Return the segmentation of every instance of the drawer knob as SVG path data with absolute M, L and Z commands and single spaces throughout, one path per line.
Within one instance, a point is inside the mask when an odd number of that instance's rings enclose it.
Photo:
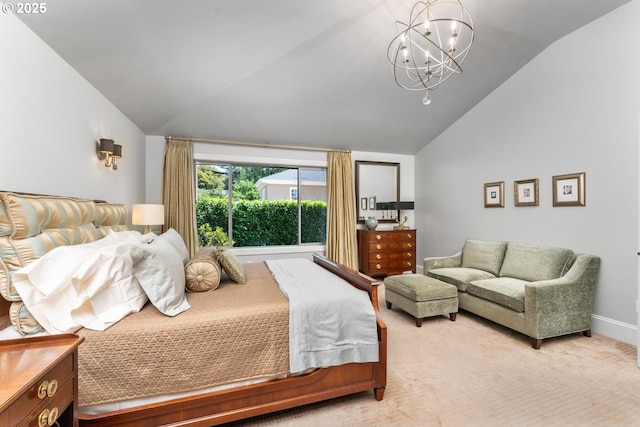
M 407 252 L 407 257 L 411 257 L 412 255 L 412 253 L 411 252 Z
M 379 269 L 377 270 L 381 269 L 381 264 L 376 264 L 376 269 Z
M 378 234 L 377 236 L 376 234 L 376 239 L 379 240 L 383 239 L 382 238 L 382 236 Z
M 380 260 L 381 258 L 381 254 L 376 254 L 376 259 Z
M 376 247 L 376 249 L 380 250 L 381 249 L 381 245 L 379 244 L 377 244 Z
M 57 380 L 53 379 L 49 384 L 47 388 L 47 396 L 49 397 L 53 397 L 55 394 L 58 388 L 58 384 Z
M 39 399 L 44 399 L 47 395 L 47 391 L 49 386 L 49 382 L 45 380 L 40 384 L 38 388 L 37 395 Z
M 412 248 L 412 243 L 408 243 L 407 246 L 410 248 Z
M 48 424 L 49 418 L 49 409 L 46 408 L 39 414 L 38 419 L 38 426 L 40 427 L 44 427 Z
M 48 424 L 49 426 L 53 426 L 55 424 L 58 417 L 58 412 L 59 412 L 57 407 L 55 407 L 50 410 L 48 418 Z
M 412 238 L 412 234 L 408 233 L 407 236 L 407 238 Z

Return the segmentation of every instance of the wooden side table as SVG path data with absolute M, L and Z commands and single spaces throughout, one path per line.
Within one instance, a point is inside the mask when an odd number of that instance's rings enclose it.
M 416 272 L 416 230 L 412 229 L 394 230 L 357 230 L 358 240 L 359 268 L 361 272 L 373 277 L 380 276 L 388 276 L 401 274 L 405 271 L 409 271 Z
M 0 426 L 34 426 L 41 427 L 55 425 L 56 421 L 61 426 L 78 426 L 78 414 L 77 347 L 85 339 L 72 334 L 62 334 L 0 341 L 0 416 Z

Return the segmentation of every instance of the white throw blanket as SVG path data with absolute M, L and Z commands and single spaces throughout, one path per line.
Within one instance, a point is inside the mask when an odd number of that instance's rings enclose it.
M 148 238 L 135 231 L 112 233 L 100 240 L 86 244 L 58 247 L 13 274 L 12 280 L 16 289 L 29 310 L 40 324 L 50 333 L 74 332 L 82 327 L 97 330 L 104 330 L 128 314 L 139 311 L 147 301 L 147 296 L 132 272 L 132 259 L 128 251 L 132 245 L 139 245 Z
M 307 369 L 332 366 L 355 362 L 378 362 L 378 351 L 376 315 L 367 293 L 354 287 L 345 281 L 311 261 L 306 259 L 285 259 L 265 261 L 284 294 L 289 298 L 290 338 L 290 361 L 291 373 L 298 373 Z

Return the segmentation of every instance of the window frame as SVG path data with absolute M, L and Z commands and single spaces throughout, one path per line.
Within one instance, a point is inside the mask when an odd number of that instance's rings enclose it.
M 306 252 L 310 250 L 314 252 L 323 251 L 326 246 L 326 234 L 324 242 L 312 242 L 302 243 L 302 211 L 299 197 L 295 199 L 297 203 L 297 245 L 245 246 L 230 246 L 233 239 L 233 220 L 232 216 L 233 196 L 233 174 L 228 172 L 227 177 L 228 192 L 227 196 L 229 248 L 236 252 L 259 253 L 281 253 L 282 249 L 286 249 L 286 253 Z M 290 159 L 286 161 L 271 159 L 267 162 L 263 159 L 258 160 L 242 156 L 220 156 L 199 154 L 194 156 L 194 173 L 195 187 L 197 192 L 197 169 L 199 165 L 227 165 L 231 171 L 233 167 L 267 167 L 293 169 L 299 170 L 306 169 L 324 170 L 326 175 L 328 166 L 327 162 L 311 161 L 301 161 L 294 165 Z M 289 192 L 291 197 L 291 190 L 296 189 L 299 196 L 301 192 L 301 173 L 297 172 L 297 187 L 290 187 Z M 329 190 L 325 181 L 325 191 Z M 328 193 L 326 199 L 328 200 Z

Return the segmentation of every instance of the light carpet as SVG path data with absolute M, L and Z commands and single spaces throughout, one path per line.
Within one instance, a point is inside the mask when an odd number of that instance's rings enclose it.
M 384 303 L 384 292 L 380 294 L 381 314 L 388 327 L 388 366 L 387 385 L 383 401 L 377 402 L 370 391 L 229 424 L 235 426 L 503 426 L 640 426 L 640 370 L 636 365 L 636 347 L 595 334 L 590 339 L 579 334 L 544 340 L 540 351 L 530 347 L 530 338 L 461 310 L 454 323 L 444 316 L 426 318 L 421 328 L 417 328 L 411 316 L 395 308 L 387 310 Z

